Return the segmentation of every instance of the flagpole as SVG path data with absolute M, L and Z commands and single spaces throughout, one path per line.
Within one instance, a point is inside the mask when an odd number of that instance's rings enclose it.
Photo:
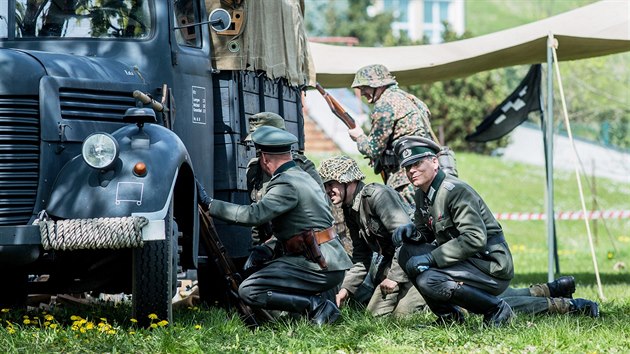
M 546 174 L 546 215 L 547 233 L 548 255 L 548 282 L 554 281 L 555 250 L 554 215 L 553 161 L 553 93 L 553 74 L 552 76 L 553 67 L 552 62 L 553 58 L 552 47 L 556 46 L 555 38 L 549 32 L 547 43 L 547 111 L 545 135 L 543 138 L 546 142 L 545 146 L 546 164 L 547 173 Z

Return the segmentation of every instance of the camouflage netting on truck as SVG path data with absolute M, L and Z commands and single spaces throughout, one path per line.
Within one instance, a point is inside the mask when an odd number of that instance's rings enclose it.
M 69 220 L 61 220 L 57 221 L 49 220 L 36 221 L 39 225 L 43 249 L 68 250 L 91 249 L 115 249 L 137 247 L 142 246 L 142 228 L 150 222 L 144 217 L 121 217 L 119 218 L 77 219 Z
M 303 16 L 303 1 L 297 0 L 269 1 L 237 1 L 205 0 L 208 12 L 221 7 L 229 11 L 234 19 L 237 11 L 241 17 L 242 25 L 238 34 L 227 31 L 223 33 L 212 32 L 213 47 L 212 52 L 213 67 L 220 70 L 243 70 L 264 71 L 270 79 L 286 78 L 291 85 L 315 85 L 315 69 L 308 43 Z

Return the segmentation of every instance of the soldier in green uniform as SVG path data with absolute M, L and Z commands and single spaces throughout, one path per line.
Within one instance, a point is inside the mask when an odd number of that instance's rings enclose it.
M 258 156 L 250 160 L 246 169 L 246 177 L 248 192 L 253 203 L 261 200 L 267 185 L 271 177 L 263 172 L 260 166 Z M 244 139 L 251 142 L 251 138 L 256 129 L 263 126 L 270 126 L 286 130 L 284 119 L 278 114 L 271 112 L 260 112 L 251 116 L 249 120 L 249 130 L 250 134 Z M 324 190 L 323 184 L 314 164 L 305 155 L 298 151 L 291 151 L 293 160 L 297 166 L 309 174 L 319 185 L 322 190 Z M 263 225 L 252 228 L 252 236 L 253 244 L 257 245 L 265 241 L 271 237 L 271 230 L 268 224 Z
M 375 64 L 360 68 L 355 75 L 352 87 L 357 88 L 370 104 L 374 104 L 373 110 L 370 115 L 371 127 L 369 134 L 365 135 L 361 127 L 357 127 L 349 130 L 349 135 L 357 144 L 358 150 L 372 161 L 376 173 L 384 173 L 384 180 L 387 185 L 397 190 L 411 206 L 414 202 L 414 189 L 407 178 L 404 171 L 399 167 L 393 149 L 394 144 L 402 137 L 414 135 L 430 138 L 430 128 L 428 124 L 430 117 L 430 112 L 426 104 L 416 97 L 399 88 L 395 79 L 386 67 L 380 64 Z
M 248 205 L 239 205 L 209 198 L 208 212 L 213 216 L 226 221 L 246 226 L 258 225 L 271 221 L 273 233 L 277 242 L 268 242 L 259 247 L 268 247 L 268 255 L 276 255 L 266 265 L 243 281 L 239 288 L 239 296 L 249 305 L 270 310 L 278 310 L 305 314 L 315 324 L 333 323 L 339 315 L 338 307 L 332 302 L 323 298 L 320 294 L 333 288 L 343 280 L 345 271 L 353 265 L 332 229 L 333 219 L 325 194 L 316 182 L 294 162 L 291 153 L 291 145 L 298 141 L 295 136 L 279 128 L 264 126 L 256 129 L 251 138 L 259 152 L 259 163 L 263 171 L 271 177 L 265 193 L 259 201 Z
M 408 314 L 423 309 L 425 302 L 406 276 L 395 258 L 395 247 L 392 241 L 392 233 L 400 226 L 411 222 L 410 215 L 412 211 L 397 192 L 390 187 L 375 183 L 366 184 L 362 181 L 365 177 L 354 160 L 347 156 L 335 156 L 322 161 L 319 171 L 328 195 L 334 205 L 341 206 L 346 224 L 349 231 L 353 247 L 352 255 L 353 267 L 348 271 L 337 295 L 337 305 L 342 305 L 346 299 L 355 294 L 366 278 L 375 252 L 382 256 L 374 277 L 374 284 L 378 284 L 380 290 L 374 291 L 366 307 L 370 313 L 376 316 L 391 314 L 398 315 Z
M 406 241 L 400 249 L 399 260 L 434 314 L 438 316 L 438 322 L 462 322 L 463 316 L 460 307 L 484 316 L 483 320 L 487 325 L 500 326 L 508 322 L 515 316 L 510 306 L 498 296 L 507 289 L 514 274 L 512 256 L 500 226 L 483 200 L 472 187 L 455 177 L 444 173 L 439 167 L 437 156 L 440 147 L 429 139 L 412 136 L 403 138 L 394 146 L 397 156 L 409 179 L 417 189 L 415 194 L 416 208 L 413 223 L 399 227 L 395 232 L 395 240 L 414 240 L 420 242 L 419 246 Z

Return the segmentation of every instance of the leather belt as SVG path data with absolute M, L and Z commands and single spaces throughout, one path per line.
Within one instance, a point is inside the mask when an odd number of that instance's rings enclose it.
M 319 231 L 315 232 L 315 237 L 317 241 L 318 245 L 329 241 L 337 237 L 337 233 L 333 230 L 333 226 L 324 230 Z

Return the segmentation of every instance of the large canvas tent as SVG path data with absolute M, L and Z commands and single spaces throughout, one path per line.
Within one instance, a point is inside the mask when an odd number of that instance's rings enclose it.
M 526 64 L 548 63 L 547 94 L 552 96 L 552 62 L 582 59 L 630 51 L 630 0 L 604 0 L 599 2 L 540 21 L 474 38 L 434 45 L 371 48 L 365 47 L 347 47 L 310 43 L 311 50 L 318 82 L 325 87 L 350 87 L 356 70 L 366 65 L 377 63 L 384 64 L 392 71 L 401 85 L 427 83 L 468 76 L 479 72 L 503 67 Z M 553 100 L 547 100 L 547 113 L 544 134 L 547 180 L 546 198 L 547 220 L 553 220 L 553 118 Z M 549 280 L 553 280 L 553 265 L 556 259 L 554 222 L 548 222 L 549 268 Z M 603 294 L 588 223 L 586 222 L 600 295 L 603 299 Z M 582 202 L 584 208 L 580 182 L 578 177 Z
M 396 76 L 401 85 L 427 83 L 468 76 L 478 72 L 504 67 L 525 64 L 544 63 L 547 59 L 547 38 L 550 33 L 559 41 L 558 56 L 560 61 L 580 59 L 630 51 L 630 0 L 605 0 L 552 17 L 525 25 L 473 38 L 443 44 L 393 47 L 356 47 L 338 46 L 316 43 L 309 43 L 317 75 L 317 81 L 325 87 L 349 87 L 358 68 L 375 63 L 381 63 L 388 67 Z

